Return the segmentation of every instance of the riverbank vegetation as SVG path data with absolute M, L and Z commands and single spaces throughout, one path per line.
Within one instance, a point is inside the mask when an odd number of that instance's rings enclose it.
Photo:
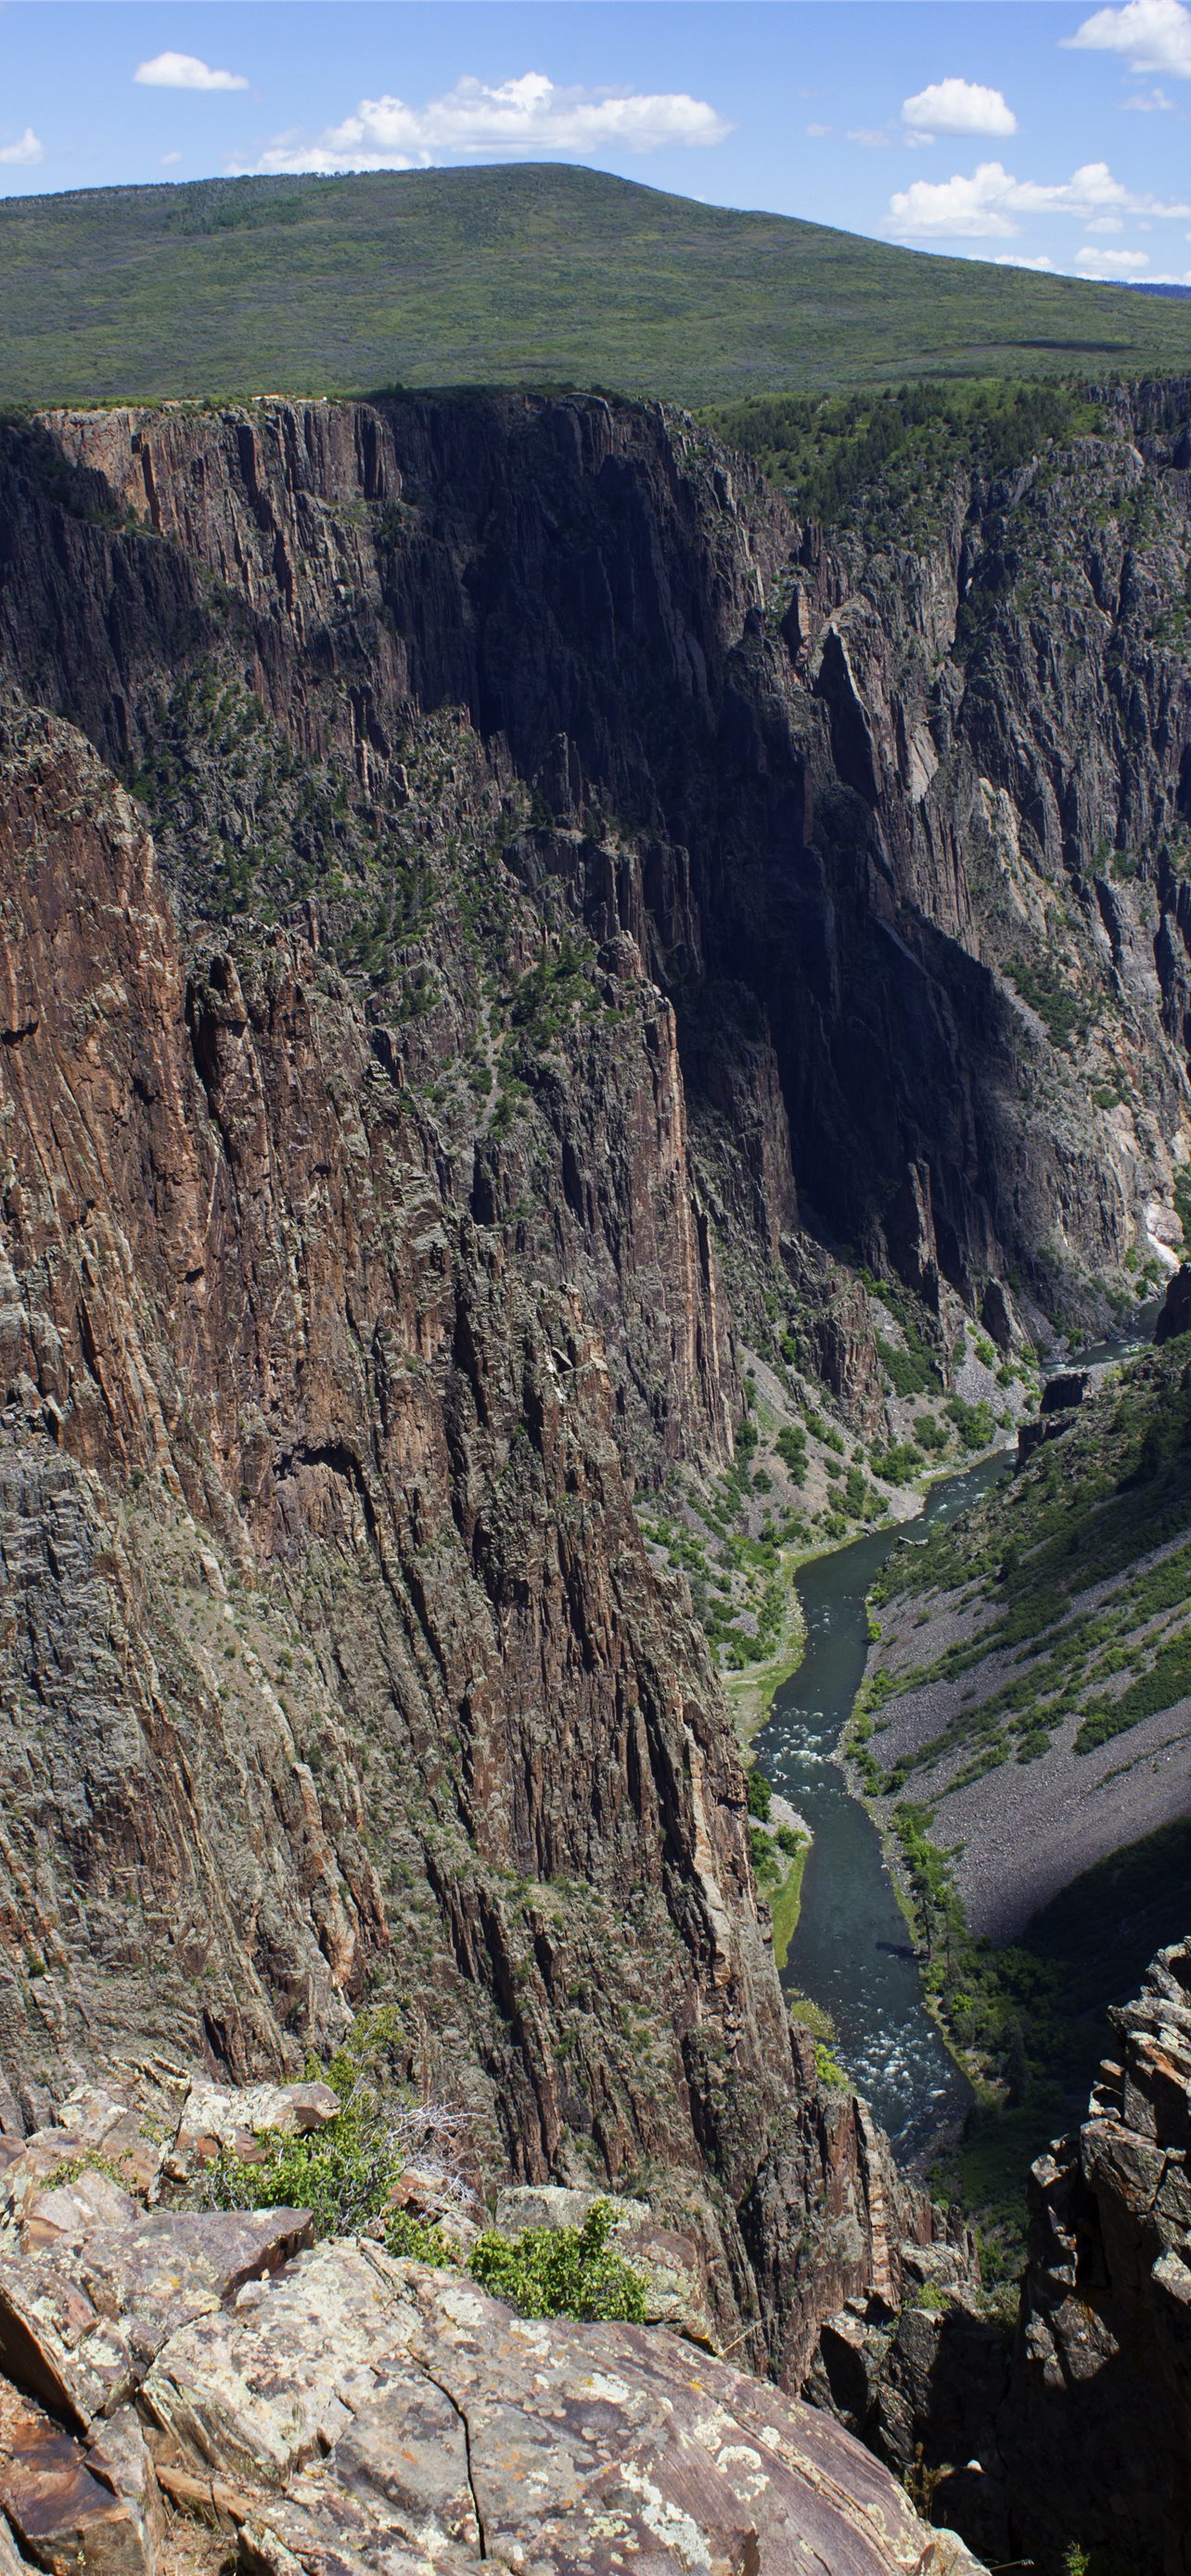
M 1138 1358 L 1068 1417 L 1056 1416 L 1057 1436 L 1045 1442 L 1025 1471 L 992 1492 L 960 1523 L 938 1531 L 913 1551 L 895 1549 L 874 1588 L 873 1600 L 904 1615 L 916 1603 L 915 1624 L 941 1618 L 961 1629 L 938 1655 L 917 1665 L 888 1661 L 867 1682 L 852 1740 L 868 1787 L 888 1797 L 901 1796 L 916 1773 L 947 1766 L 949 1789 L 957 1789 L 1010 1759 L 1025 1763 L 1046 1759 L 1068 1719 L 1064 1740 L 1082 1757 L 1191 1694 L 1191 1336 Z M 892 1700 L 962 1680 L 968 1684 L 942 1725 L 882 1764 L 879 1738 Z
M 1112 2052 L 1111 2006 L 1129 2001 L 1157 1950 L 1186 1935 L 1191 1866 L 1191 1819 L 1181 1819 L 1083 1872 L 1030 1922 L 1016 1943 L 999 1948 L 968 1935 L 945 1855 L 931 1844 L 920 1810 L 901 1809 L 898 1837 L 927 1992 L 976 2089 L 976 2105 L 961 2140 L 945 2154 L 931 2186 L 962 2208 L 978 2230 L 985 2281 L 1012 2277 L 1024 2262 L 1028 2168 L 1052 2138 L 1080 2122 L 1101 2057 Z
M 801 1563 L 912 1512 L 911 1494 L 990 1447 L 1033 1404 L 1038 1378 L 1029 1358 L 1003 1359 L 978 1331 L 965 1335 L 948 1351 L 932 1318 L 910 1292 L 862 1270 L 857 1275 L 887 1392 L 886 1416 L 869 1430 L 858 1430 L 835 1395 L 807 1370 L 812 1334 L 795 1298 L 768 1297 L 766 1318 L 772 1339 L 751 1354 L 743 1376 L 744 1407 L 730 1461 L 712 1474 L 673 1469 L 661 1491 L 637 1497 L 638 1524 L 656 1560 L 683 1574 L 744 1736 L 765 1722 L 777 1689 L 799 1668 L 804 1638 L 794 1579 Z M 962 1395 L 954 1381 L 959 1371 L 969 1392 Z

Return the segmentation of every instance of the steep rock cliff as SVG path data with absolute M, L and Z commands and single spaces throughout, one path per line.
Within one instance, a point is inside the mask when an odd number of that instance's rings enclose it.
M 512 771 L 533 790 L 528 835 L 504 812 L 513 868 L 595 932 L 628 931 L 673 1004 L 695 1118 L 728 1108 L 750 1178 L 749 1220 L 768 1247 L 793 1225 L 795 1183 L 838 1238 L 932 1290 L 941 1273 L 967 1295 L 1013 1269 L 1044 1306 L 1077 1308 L 1144 1231 L 1191 1136 L 1177 998 L 1184 969 L 1178 871 L 1191 705 L 1180 623 L 1188 548 L 1186 482 L 1169 437 L 1143 459 L 1122 425 L 971 500 L 957 492 L 943 544 L 832 552 L 749 473 L 659 408 L 482 397 L 55 419 L 12 438 L 2 617 L 9 655 L 35 693 L 79 719 L 108 758 L 137 769 L 158 815 L 194 781 L 195 709 L 177 704 L 182 676 L 208 673 L 258 692 L 270 717 L 387 845 L 411 712 L 463 710 L 506 783 Z M 191 894 L 209 904 L 212 870 L 241 904 L 292 892 L 295 872 L 251 764 L 215 798 L 197 762 L 207 828 Z M 1085 1068 L 1053 1000 L 1091 983 L 1095 1044 Z M 1117 590 L 1105 591 L 1104 548 L 1116 549 Z
M 708 2235 L 716 2309 L 797 2377 L 823 2304 L 898 2266 L 900 2242 L 934 2223 L 851 2104 L 819 2098 L 806 2043 L 790 2033 L 751 1883 L 741 1770 L 703 1642 L 679 1596 L 652 1573 L 628 1502 L 601 1348 L 575 1288 L 534 1275 L 512 1224 L 487 1223 L 340 973 L 308 939 L 282 927 L 194 938 L 187 971 L 141 815 L 78 735 L 55 718 L 9 705 L 3 736 L 5 1253 L 2 1533 L 6 1572 L 2 2038 L 11 2120 L 39 2116 L 68 2079 L 148 2046 L 241 2073 L 297 2063 L 306 2044 L 329 2045 L 365 1993 L 398 1999 L 411 2071 L 471 2103 L 489 2163 L 526 2175 L 648 2177 Z M 631 982 L 615 1044 L 633 1028 L 648 1069 L 661 999 L 634 1019 Z M 648 1175 L 665 1202 L 664 1154 Z
M 1040 1299 L 1065 1261 L 1110 1268 L 1137 1228 L 1159 1146 L 1124 1150 L 1094 1104 L 1038 1115 L 1042 1078 L 1075 1085 L 969 933 L 974 909 L 882 821 L 871 681 L 825 611 L 844 573 L 684 420 L 595 400 L 488 397 L 59 418 L 6 429 L 0 530 L 0 634 L 4 655 L 4 1121 L 5 1981 L 0 2047 L 23 2116 L 127 2036 L 241 2073 L 293 2064 L 366 1992 L 402 2002 L 411 2065 L 469 2095 L 494 2156 L 525 2177 L 645 2179 L 707 2230 L 720 2309 L 796 2379 L 824 2313 L 869 2287 L 896 2296 L 903 2244 L 933 2231 L 860 2111 L 817 2092 L 804 2039 L 789 2032 L 750 1877 L 741 1768 L 686 1592 L 652 1572 L 630 1506 L 635 1464 L 726 1458 L 741 1399 L 731 1300 L 764 1315 L 767 1282 L 819 1295 L 822 1255 L 798 1236 L 799 1194 L 830 1235 L 898 1265 L 936 1304 L 1018 1266 Z M 824 1362 L 862 1408 L 877 1403 L 874 1350 L 858 1295 L 815 1325 Z M 785 608 L 802 559 L 817 567 L 805 635 Z

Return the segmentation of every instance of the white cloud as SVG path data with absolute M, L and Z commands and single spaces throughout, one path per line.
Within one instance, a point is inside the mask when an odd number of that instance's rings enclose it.
M 44 147 L 31 126 L 27 126 L 18 141 L 0 147 L 0 164 L 29 167 L 38 164 L 45 158 Z
M 891 144 L 892 137 L 885 129 L 848 129 L 847 140 L 866 148 L 885 148 Z
M 954 77 L 931 84 L 902 103 L 902 117 L 907 126 L 920 132 L 1009 136 L 1017 131 L 1017 119 L 999 90 Z
M 183 156 L 182 151 L 176 150 L 161 155 L 160 166 L 166 168 L 174 166 L 182 162 Z
M 684 93 L 654 94 L 558 87 L 544 74 L 532 72 L 494 86 L 466 77 L 450 92 L 418 108 L 392 96 L 360 101 L 354 112 L 310 141 L 293 132 L 276 137 L 255 166 L 260 170 L 325 172 L 425 166 L 462 154 L 512 151 L 522 156 L 544 151 L 584 152 L 611 147 L 644 152 L 668 145 L 710 145 L 722 142 L 733 128 L 709 104 Z
M 918 181 L 892 197 L 887 221 L 898 234 L 922 238 L 938 237 L 1007 238 L 1018 232 L 1018 216 L 1071 215 L 1083 221 L 1112 212 L 1182 218 L 1188 213 L 1187 205 L 1136 195 L 1114 179 L 1106 163 L 1085 164 L 1066 183 L 1047 185 L 1015 179 L 998 161 L 981 164 L 971 177 L 958 174 L 943 182 Z
M 1085 245 L 1076 255 L 1075 266 L 1079 271 L 1100 279 L 1127 278 L 1146 270 L 1150 265 L 1149 255 L 1144 252 Z
M 991 264 L 1040 272 L 1054 272 L 1054 260 L 1047 254 L 1032 255 L 1003 253 L 995 255 Z
M 245 91 L 250 85 L 246 77 L 229 71 L 210 67 L 198 57 L 174 51 L 167 51 L 139 64 L 133 76 L 135 83 L 147 86 L 197 92 Z
M 1122 216 L 1110 213 L 1106 213 L 1087 220 L 1086 229 L 1097 234 L 1116 234 L 1123 230 L 1124 225 Z
M 1175 110 L 1176 102 L 1167 96 L 1162 88 L 1157 84 L 1151 92 L 1134 94 L 1121 101 L 1122 109 L 1146 113 Z
M 832 130 L 830 126 L 822 123 L 808 123 L 804 130 L 807 136 L 811 138 L 818 139 L 829 136 Z
M 1191 78 L 1191 11 L 1179 0 L 1127 0 L 1127 6 L 1101 8 L 1081 24 L 1074 35 L 1061 40 L 1068 48 L 1102 50 L 1127 56 L 1132 70 L 1139 73 L 1164 73 L 1176 78 Z

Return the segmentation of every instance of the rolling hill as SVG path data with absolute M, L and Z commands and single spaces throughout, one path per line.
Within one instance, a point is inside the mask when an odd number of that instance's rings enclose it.
M 10 199 L 0 203 L 0 396 L 10 404 L 368 389 L 384 384 L 573 382 L 700 403 L 763 391 L 806 391 L 934 374 L 1132 373 L 1191 368 L 1191 314 L 1179 300 L 906 250 L 792 218 L 714 208 L 582 168 L 523 165 L 296 179 L 243 178 Z

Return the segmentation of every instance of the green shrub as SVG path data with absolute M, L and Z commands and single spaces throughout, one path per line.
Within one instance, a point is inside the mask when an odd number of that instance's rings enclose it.
M 776 1838 L 755 1822 L 748 1827 L 750 1854 L 754 1871 L 759 1886 L 763 1887 L 782 1875 L 776 1848 Z
M 336 2120 L 306 2138 L 272 2133 L 261 2141 L 266 2151 L 261 2161 L 247 2161 L 223 2149 L 205 2179 L 208 2206 L 235 2211 L 287 2206 L 311 2211 L 317 2237 L 356 2233 L 382 2212 L 402 2166 L 399 2154 L 383 2132 L 373 2129 L 364 2115 L 349 2102 Z
M 924 1350 L 900 1349 L 878 1335 L 876 1347 L 883 1366 L 899 1397 L 907 1397 L 930 1390 L 938 1384 L 938 1371 Z
M 799 1426 L 786 1426 L 775 1437 L 773 1446 L 776 1453 L 782 1460 L 794 1482 L 801 1482 L 805 1475 L 807 1463 L 806 1433 Z
M 419 2219 L 409 2211 L 395 2211 L 386 2228 L 383 2241 L 389 2254 L 395 2258 L 417 2260 L 435 2268 L 451 2266 L 456 2260 L 436 2224 Z
M 484 2232 L 473 2247 L 467 2270 L 482 2288 L 510 2302 L 525 2317 L 566 2317 L 582 2322 L 607 2321 L 645 2322 L 644 2287 L 640 2274 L 608 2249 L 614 2213 L 606 2199 L 595 2202 L 580 2226 L 560 2229 L 530 2228 L 512 2240 L 493 2230 Z
M 384 2109 L 385 2081 L 382 2070 L 399 2035 L 399 2018 L 390 2006 L 359 2016 L 348 2041 L 324 2067 L 312 2058 L 307 2067 L 308 2079 L 327 2083 L 343 2105 L 337 2118 L 306 2138 L 268 2132 L 261 2140 L 262 2159 L 242 2159 L 223 2149 L 205 2177 L 204 2196 L 209 2207 L 243 2210 L 285 2206 L 310 2210 L 318 2238 L 357 2232 L 382 2213 L 404 2162 Z
M 909 1442 L 892 1443 L 885 1451 L 874 1449 L 871 1462 L 873 1473 L 886 1483 L 901 1485 L 909 1483 L 922 1467 L 923 1460 L 916 1446 Z
M 772 1802 L 772 1786 L 768 1778 L 759 1767 L 755 1767 L 747 1774 L 746 1799 L 749 1814 L 763 1822 L 768 1821 Z
M 946 1411 L 955 1425 L 964 1448 L 976 1450 L 990 1446 L 994 1428 L 994 1421 L 990 1405 L 984 1400 L 972 1405 L 956 1394 L 952 1394 L 946 1401 Z

